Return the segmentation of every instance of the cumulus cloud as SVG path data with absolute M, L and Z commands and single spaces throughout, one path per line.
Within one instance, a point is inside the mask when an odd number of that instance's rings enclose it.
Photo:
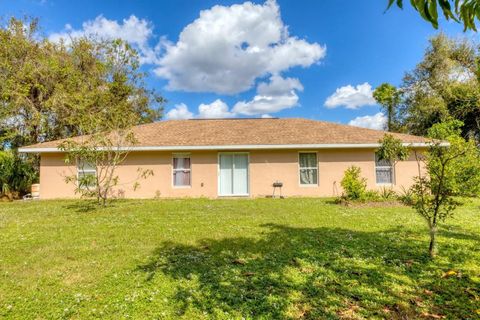
M 174 108 L 167 112 L 166 117 L 167 119 L 172 120 L 190 119 L 194 117 L 193 113 L 189 111 L 187 105 L 183 103 L 181 103 L 176 105 L 175 104 Z
M 242 115 L 252 116 L 261 115 L 262 118 L 268 118 L 273 117 L 268 113 L 273 113 L 298 105 L 298 98 L 295 90 L 302 91 L 303 87 L 297 78 L 283 78 L 277 74 L 270 77 L 269 82 L 261 82 L 257 87 L 257 93 L 252 100 L 237 102 L 230 111 L 228 104 L 220 99 L 218 99 L 209 104 L 201 103 L 198 108 L 198 118 L 229 118 Z M 193 113 L 189 111 L 184 103 L 177 105 L 166 114 L 167 119 L 186 119 L 194 117 Z
M 366 82 L 356 86 L 349 85 L 338 88 L 333 94 L 326 99 L 325 104 L 326 108 L 335 108 L 340 106 L 344 106 L 348 109 L 356 109 L 363 106 L 374 105 L 377 103 L 373 97 L 373 93 L 371 85 Z
M 114 20 L 110 20 L 99 14 L 94 20 L 90 20 L 83 23 L 81 29 L 74 29 L 71 25 L 67 24 L 62 32 L 50 34 L 49 39 L 55 42 L 63 41 L 68 44 L 73 39 L 84 37 L 95 38 L 105 40 L 121 39 L 131 44 L 137 48 L 140 54 L 141 63 L 155 63 L 157 60 L 157 54 L 161 48 L 157 47 L 152 49 L 149 45 L 149 41 L 153 35 L 153 25 L 148 21 L 144 19 L 139 19 L 134 14 L 120 22 Z
M 254 115 L 272 113 L 296 106 L 299 98 L 295 90 L 302 91 L 303 87 L 297 78 L 283 78 L 277 74 L 270 77 L 269 83 L 263 82 L 258 85 L 257 89 L 257 93 L 252 100 L 237 102 L 233 108 L 233 112 L 236 113 L 246 115 Z
M 326 47 L 314 42 L 310 42 L 289 34 L 288 28 L 282 21 L 279 7 L 275 0 L 268 0 L 262 4 L 247 2 L 230 6 L 217 5 L 200 12 L 199 17 L 184 27 L 175 44 L 162 36 L 155 47 L 151 45 L 155 38 L 153 25 L 150 21 L 138 18 L 134 15 L 122 20 L 111 20 L 101 15 L 92 20 L 85 21 L 78 29 L 67 24 L 61 32 L 50 34 L 49 39 L 56 42 L 63 40 L 68 44 L 74 38 L 87 37 L 108 40 L 119 38 L 130 43 L 139 52 L 141 64 L 152 64 L 155 74 L 167 80 L 167 89 L 194 92 L 211 92 L 219 94 L 235 94 L 247 91 L 257 84 L 255 97 L 235 103 L 231 110 L 221 99 L 208 104 L 200 104 L 197 116 L 189 111 L 186 105 L 177 105 L 165 115 L 170 119 L 181 119 L 194 117 L 231 117 L 239 115 L 258 115 L 274 113 L 298 105 L 299 98 L 297 94 L 303 87 L 298 79 L 283 77 L 282 74 L 293 67 L 308 67 L 320 61 L 326 55 Z M 258 82 L 258 79 L 269 79 Z
M 268 0 L 263 5 L 247 2 L 230 6 L 216 5 L 210 9 L 201 11 L 199 17 L 183 29 L 179 36 L 178 42 L 174 43 L 163 40 L 162 44 L 165 54 L 160 58 L 158 67 L 154 72 L 159 76 L 168 80 L 168 88 L 172 90 L 180 90 L 196 92 L 212 92 L 220 94 L 236 94 L 250 89 L 254 84 L 256 78 L 271 74 L 275 74 L 295 66 L 307 67 L 319 61 L 326 54 L 326 48 L 316 43 L 311 43 L 290 35 L 287 28 L 281 19 L 279 7 L 274 0 Z
M 230 112 L 227 104 L 221 100 L 219 99 L 218 99 L 213 102 L 209 104 L 200 104 L 198 108 L 199 113 L 198 116 L 200 118 L 228 118 L 233 117 L 236 115 L 234 113 Z
M 372 129 L 379 130 L 384 130 L 386 125 L 387 119 L 385 115 L 380 112 L 376 114 L 371 116 L 363 116 L 357 117 L 349 122 L 348 124 L 354 126 Z

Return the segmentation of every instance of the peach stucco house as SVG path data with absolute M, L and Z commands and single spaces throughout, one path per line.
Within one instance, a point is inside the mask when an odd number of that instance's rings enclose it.
M 126 198 L 176 197 L 262 197 L 272 195 L 274 183 L 281 182 L 283 196 L 306 196 L 311 197 L 336 196 L 342 193 L 340 182 L 346 169 L 353 165 L 360 167 L 363 175 L 367 180 L 369 188 L 374 189 L 387 186 L 398 190 L 401 186 L 408 187 L 417 173 L 417 164 L 413 155 L 406 161 L 398 163 L 394 171 L 388 162 L 376 160 L 375 151 L 385 132 L 344 125 L 304 119 L 211 119 L 207 120 L 172 120 L 137 126 L 133 129 L 138 142 L 117 172 L 120 179 L 119 187 Z M 52 141 L 21 148 L 22 152 L 40 153 L 40 199 L 77 197 L 72 184 L 66 184 L 64 177 L 80 170 L 74 165 L 65 165 L 64 154 L 57 149 L 58 141 Z M 412 148 L 424 149 L 428 141 L 423 137 L 401 134 L 393 134 Z M 139 167 L 153 170 L 154 175 L 140 182 L 140 188 L 134 191 L 133 183 Z M 95 170 L 84 168 L 79 174 L 95 174 Z

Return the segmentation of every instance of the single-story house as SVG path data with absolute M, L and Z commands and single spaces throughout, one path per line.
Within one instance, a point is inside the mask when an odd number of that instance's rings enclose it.
M 374 189 L 389 187 L 398 190 L 409 187 L 418 173 L 416 160 L 413 154 L 405 161 L 398 163 L 394 170 L 388 161 L 379 160 L 375 152 L 385 132 L 327 122 L 302 119 L 271 119 L 200 119 L 163 121 L 136 126 L 133 131 L 138 141 L 117 171 L 122 194 L 129 198 L 180 197 L 263 197 L 272 195 L 275 183 L 282 186 L 281 191 L 284 196 L 304 196 L 313 197 L 336 196 L 342 193 L 340 182 L 346 169 L 353 165 L 360 167 L 362 175 L 367 179 L 368 187 Z M 50 141 L 21 148 L 20 152 L 40 153 L 40 199 L 78 197 L 73 184 L 67 184 L 64 177 L 74 172 L 81 174 L 95 174 L 95 168 L 81 167 L 65 163 L 63 153 L 58 148 L 60 141 Z M 410 135 L 394 133 L 404 144 L 420 150 L 428 145 L 427 138 Z M 139 167 L 153 171 L 153 175 L 142 181 L 139 188 L 134 191 L 134 181 Z

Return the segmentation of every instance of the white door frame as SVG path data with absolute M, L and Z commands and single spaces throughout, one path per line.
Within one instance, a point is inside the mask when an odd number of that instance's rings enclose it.
M 249 152 L 219 152 L 217 156 L 217 182 L 218 186 L 217 189 L 217 193 L 219 197 L 249 197 L 250 195 L 250 161 Z M 242 154 L 247 155 L 247 193 L 245 194 L 231 194 L 227 195 L 221 194 L 220 181 L 220 156 L 223 155 L 234 155 L 236 154 Z

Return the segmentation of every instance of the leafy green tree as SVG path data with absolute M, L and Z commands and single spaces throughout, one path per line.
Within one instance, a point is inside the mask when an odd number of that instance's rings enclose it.
M 154 91 L 148 89 L 144 81 L 145 75 L 139 68 L 138 53 L 126 43 L 119 40 L 111 41 L 99 41 L 84 38 L 72 40 L 70 44 L 52 43 L 38 34 L 38 24 L 37 20 L 27 21 L 12 18 L 6 28 L 0 28 L 0 101 L 2 108 L 0 119 L 3 129 L 3 140 L 8 142 L 12 147 L 69 137 L 82 134 L 80 128 L 85 128 L 82 117 L 87 111 L 96 116 L 98 129 L 106 122 L 113 112 L 124 112 L 126 118 L 134 117 L 137 124 L 151 122 L 160 118 L 164 99 Z
M 383 138 L 379 141 L 380 145 L 379 149 L 377 150 L 377 154 L 380 159 L 388 160 L 392 164 L 394 176 L 395 181 L 396 171 L 395 169 L 397 162 L 407 160 L 410 154 L 410 149 L 406 146 L 404 146 L 402 140 L 397 138 L 390 134 L 385 134 Z
M 382 106 L 384 110 L 387 115 L 387 131 L 394 131 L 398 130 L 398 124 L 396 124 L 395 117 L 398 105 L 400 104 L 401 98 L 400 92 L 398 91 L 396 87 L 388 83 L 383 83 L 373 91 L 373 96 L 377 102 Z
M 402 93 L 402 103 L 399 109 L 399 115 L 403 127 L 410 133 L 420 135 L 427 135 L 429 128 L 436 123 L 444 122 L 451 118 L 457 119 L 463 122 L 462 133 L 463 137 L 471 137 L 480 138 L 480 86 L 478 75 L 478 61 L 480 61 L 480 54 L 477 46 L 472 42 L 465 40 L 452 40 L 442 33 L 430 39 L 430 45 L 426 51 L 423 60 L 417 64 L 416 68 L 405 75 L 400 89 Z
M 478 20 L 480 16 L 480 2 L 476 0 L 409 0 L 411 6 L 420 14 L 422 18 L 431 23 L 434 28 L 438 28 L 438 15 L 439 8 L 443 13 L 444 17 L 448 20 L 453 20 L 457 22 L 462 22 L 464 26 L 464 31 L 468 30 L 472 30 L 476 31 L 476 20 Z M 398 7 L 403 9 L 403 0 L 388 0 L 388 10 L 395 2 Z
M 65 140 L 60 147 L 66 154 L 65 163 L 76 165 L 80 162 L 95 168 L 96 175 L 85 175 L 78 179 L 76 174 L 66 177 L 67 182 L 75 184 L 77 193 L 89 197 L 96 197 L 99 203 L 105 206 L 108 200 L 114 196 L 114 192 L 119 183 L 117 172 L 118 166 L 124 162 L 136 142 L 132 127 L 137 124 L 151 121 L 156 115 L 153 110 L 147 108 L 151 102 L 152 96 L 156 103 L 162 103 L 162 98 L 146 92 L 142 84 L 143 74 L 138 73 L 138 55 L 128 44 L 119 40 L 102 44 L 99 55 L 95 61 L 102 61 L 101 70 L 110 81 L 101 82 L 103 86 L 93 86 L 91 90 L 93 104 L 89 104 L 76 110 L 74 120 L 78 129 L 84 136 Z M 154 172 L 150 170 L 143 170 L 138 167 L 138 177 L 133 181 L 135 190 L 139 185 L 137 180 L 146 178 Z M 83 42 L 82 46 L 90 46 L 89 42 Z
M 457 120 L 453 120 L 433 125 L 429 132 L 430 144 L 424 156 L 416 154 L 419 168 L 419 176 L 415 178 L 415 182 L 411 188 L 413 202 L 411 204 L 427 223 L 430 235 L 429 253 L 433 258 L 436 253 L 436 237 L 439 223 L 453 216 L 455 210 L 459 203 L 454 197 L 465 194 L 468 185 L 465 184 L 466 180 L 472 179 L 478 183 L 480 178 L 480 156 L 479 151 L 473 141 L 467 142 L 460 135 L 461 122 Z M 470 191 L 478 194 L 478 186 Z M 421 167 L 426 168 L 426 174 L 422 174 Z M 445 146 L 445 141 L 449 141 L 449 146 Z M 474 162 L 468 164 L 466 159 Z
M 0 149 L 9 148 L 14 150 L 21 146 L 50 140 L 61 139 L 84 134 L 93 134 L 120 129 L 126 129 L 134 125 L 151 122 L 161 118 L 164 100 L 158 93 L 148 88 L 145 82 L 145 73 L 141 71 L 137 52 L 129 45 L 121 40 L 107 41 L 99 41 L 85 38 L 75 39 L 68 43 L 53 43 L 39 34 L 38 20 L 20 20 L 12 18 L 6 26 L 0 28 Z M 38 159 L 18 158 L 28 164 L 38 165 Z
M 97 67 L 87 69 L 92 75 L 82 79 L 82 92 L 89 92 L 84 95 L 76 97 L 77 108 L 67 116 L 70 120 L 70 125 L 75 126 L 79 134 L 86 134 L 123 128 L 128 128 L 134 125 L 148 123 L 160 119 L 164 99 L 154 91 L 147 88 L 144 80 L 146 75 L 139 70 L 139 60 L 137 52 L 127 43 L 120 40 L 109 41 L 97 43 L 86 39 L 82 39 L 72 42 L 72 55 L 86 57 Z M 116 116 L 121 113 L 121 117 Z

